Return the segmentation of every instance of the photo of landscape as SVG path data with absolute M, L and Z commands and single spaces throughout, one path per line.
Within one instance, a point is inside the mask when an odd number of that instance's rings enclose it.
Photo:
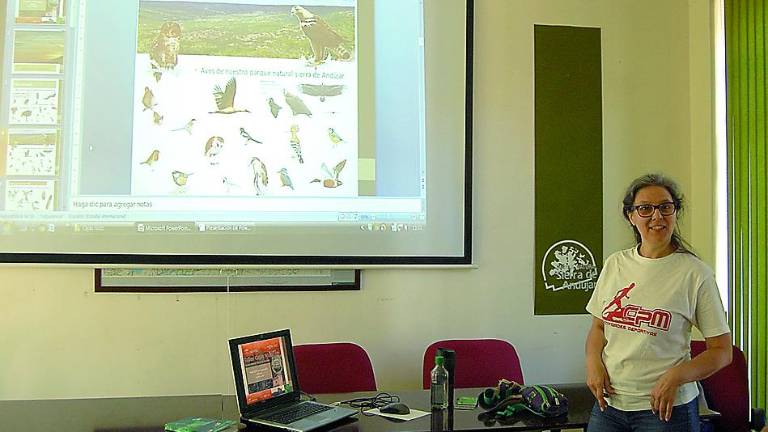
M 14 51 L 13 55 L 14 65 L 14 72 L 23 73 L 58 73 L 64 61 L 65 43 L 66 42 L 65 33 L 61 31 L 14 31 Z
M 297 17 L 291 14 L 292 6 L 276 6 L 221 3 L 201 3 L 177 1 L 142 1 L 140 5 L 138 37 L 138 53 L 146 53 L 150 51 L 162 25 L 168 21 L 180 24 L 181 31 L 178 55 L 207 55 L 293 59 L 310 57 L 312 52 L 300 27 Z M 311 12 L 321 17 L 344 41 L 343 48 L 349 52 L 355 52 L 355 32 L 354 9 L 346 7 L 310 6 Z

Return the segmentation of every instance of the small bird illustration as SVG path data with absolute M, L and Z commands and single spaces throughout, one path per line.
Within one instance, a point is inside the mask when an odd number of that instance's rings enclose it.
M 208 112 L 212 114 L 231 114 L 241 112 L 250 113 L 250 111 L 246 109 L 239 109 L 234 107 L 234 103 L 236 92 L 236 80 L 233 76 L 227 83 L 223 92 L 219 85 L 215 85 L 213 93 L 217 107 L 216 111 Z
M 172 172 L 172 177 L 175 184 L 179 186 L 184 186 L 187 184 L 188 178 L 194 173 L 187 173 L 180 171 L 176 170 Z
M 271 113 L 275 119 L 276 117 L 277 119 L 280 109 L 281 111 L 282 107 L 276 103 L 272 97 L 268 98 L 268 102 L 270 109 Z
M 240 129 L 240 136 L 244 138 L 247 141 L 244 143 L 248 144 L 249 142 L 253 142 L 257 144 L 262 144 L 262 142 L 255 139 L 242 127 Z
M 321 168 L 327 177 L 322 180 L 318 178 L 312 180 L 310 183 L 322 183 L 323 186 L 327 188 L 337 188 L 343 184 L 339 179 L 340 172 L 341 172 L 346 164 L 347 160 L 345 159 L 340 162 L 334 167 L 333 172 L 330 171 L 324 163 L 321 164 Z
M 281 185 L 284 187 L 290 187 L 294 191 L 294 187 L 291 180 L 289 176 L 286 168 L 281 168 L 278 172 L 280 175 Z
M 19 115 L 24 119 L 30 120 L 28 119 L 30 119 L 32 115 L 32 111 L 30 110 L 25 110 Z
M 164 77 L 163 76 L 163 72 L 160 68 L 160 67 L 155 61 L 151 62 L 150 67 L 152 70 L 152 76 L 155 77 L 155 82 L 160 82 L 160 78 Z
M 333 128 L 328 128 L 328 135 L 331 141 L 334 145 L 336 145 L 343 141 L 343 140 L 337 133 Z
M 215 164 L 212 159 L 216 157 L 223 149 L 224 139 L 219 136 L 211 136 L 207 141 L 204 148 L 204 155 L 211 160 L 211 164 Z
M 302 93 L 310 96 L 314 96 L 318 97 L 321 102 L 325 101 L 327 97 L 336 96 L 341 95 L 344 89 L 344 85 L 336 85 L 314 84 L 301 84 L 300 87 Z
M 266 166 L 258 157 L 251 157 L 250 165 L 253 171 L 253 184 L 257 195 L 262 195 L 263 193 L 261 188 L 262 184 L 265 188 L 268 184 L 268 174 Z
M 149 87 L 145 87 L 145 91 L 142 99 L 142 103 L 144 107 L 143 111 L 149 110 L 153 110 L 153 108 L 157 105 L 154 94 Z
M 300 97 L 296 96 L 284 89 L 283 91 L 286 104 L 288 105 L 292 112 L 294 116 L 301 114 L 307 115 L 308 117 L 312 117 L 312 113 Z
M 237 184 L 236 184 L 230 180 L 227 176 L 223 176 L 225 177 L 222 177 L 222 183 L 225 187 L 227 192 L 229 192 L 232 187 L 237 187 Z
M 160 153 L 158 149 L 154 149 L 150 154 L 147 159 L 143 162 L 141 162 L 141 164 L 145 164 L 149 166 L 151 166 L 156 162 L 159 160 Z
M 178 131 L 185 131 L 189 134 L 191 135 L 192 133 L 192 129 L 195 124 L 197 120 L 194 118 L 192 118 L 182 127 L 170 130 L 173 132 Z
M 302 165 L 304 162 L 303 158 L 300 144 L 300 140 L 298 136 L 299 126 L 294 124 L 290 127 L 290 131 L 291 137 L 289 141 L 291 147 L 296 154 L 299 161 Z
M 156 82 L 159 82 L 162 76 L 162 72 L 159 68 L 157 64 L 154 63 L 156 62 L 152 62 L 151 67 L 152 72 Z
M 153 123 L 156 125 L 160 125 L 162 122 L 164 118 L 164 116 L 160 114 L 156 111 L 153 111 Z

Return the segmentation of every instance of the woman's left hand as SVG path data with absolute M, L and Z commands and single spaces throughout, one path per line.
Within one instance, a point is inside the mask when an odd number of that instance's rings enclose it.
M 651 399 L 651 408 L 653 412 L 659 415 L 660 420 L 668 422 L 671 417 L 678 388 L 680 384 L 675 368 L 669 370 L 658 379 L 650 395 Z

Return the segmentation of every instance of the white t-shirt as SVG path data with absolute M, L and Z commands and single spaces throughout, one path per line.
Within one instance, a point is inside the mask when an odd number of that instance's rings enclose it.
M 712 270 L 699 259 L 689 253 L 674 253 L 658 259 L 644 258 L 635 247 L 614 253 L 607 259 L 586 310 L 594 316 L 603 320 L 606 343 L 602 355 L 611 383 L 616 392 L 607 401 L 612 407 L 626 411 L 650 410 L 650 393 L 659 377 L 672 367 L 690 359 L 691 326 L 697 327 L 705 337 L 714 337 L 730 332 L 724 310 Z M 679 386 L 674 405 L 687 403 L 697 397 L 698 391 L 695 381 Z

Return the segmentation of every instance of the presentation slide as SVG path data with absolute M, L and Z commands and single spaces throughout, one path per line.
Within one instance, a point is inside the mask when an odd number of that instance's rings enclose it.
M 262 257 L 466 257 L 465 208 L 466 29 L 467 1 L 460 0 L 207 0 L 12 0 L 5 6 L 0 117 L 0 250 L 5 261 L 19 254 L 182 256 L 244 256 L 243 263 L 256 263 Z
M 293 390 L 292 381 L 285 366 L 285 346 L 281 337 L 266 340 L 252 342 L 239 346 L 243 379 L 246 390 L 246 400 L 248 404 L 266 400 Z

